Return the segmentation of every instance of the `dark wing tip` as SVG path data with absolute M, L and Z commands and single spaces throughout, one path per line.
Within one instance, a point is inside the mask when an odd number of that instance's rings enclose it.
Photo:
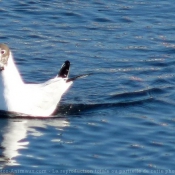
M 71 78 L 70 78 L 65 82 L 70 82 L 75 80 L 79 78 L 83 78 L 88 76 L 93 74 L 91 73 L 87 74 L 85 74 L 79 75 L 75 77 Z
M 69 73 L 70 63 L 68 60 L 66 61 L 65 61 L 60 70 L 58 74 L 58 77 L 67 78 Z

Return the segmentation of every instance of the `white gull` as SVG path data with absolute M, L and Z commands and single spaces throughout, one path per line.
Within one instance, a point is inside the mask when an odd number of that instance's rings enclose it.
M 20 74 L 16 66 L 11 52 L 8 46 L 4 44 L 0 44 L 0 110 L 13 112 L 25 114 L 31 116 L 41 116 L 46 117 L 52 115 L 56 108 L 62 96 L 67 90 L 71 85 L 76 78 L 82 77 L 87 75 L 76 76 L 78 77 L 68 79 L 70 63 L 69 61 L 65 61 L 56 77 L 45 82 L 40 84 L 28 84 L 24 83 Z

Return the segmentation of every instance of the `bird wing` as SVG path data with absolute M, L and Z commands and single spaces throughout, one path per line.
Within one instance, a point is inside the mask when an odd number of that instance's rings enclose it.
M 26 93 L 30 91 L 28 94 L 29 104 L 28 102 L 29 110 L 31 115 L 46 116 L 48 116 L 52 114 L 61 98 L 61 97 L 65 91 L 69 88 L 72 83 L 72 81 L 70 82 L 66 82 L 66 79 L 60 78 L 61 77 L 57 77 L 55 78 L 50 80 L 44 83 L 40 84 L 29 84 L 27 88 L 31 90 L 26 91 Z

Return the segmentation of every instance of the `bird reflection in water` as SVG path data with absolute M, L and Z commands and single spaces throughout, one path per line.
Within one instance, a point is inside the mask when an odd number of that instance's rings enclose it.
M 69 122 L 64 118 L 57 118 L 41 119 L 37 118 L 32 119 L 22 118 L 0 118 L 0 165 L 0 169 L 2 169 L 6 166 L 11 166 L 20 165 L 16 158 L 22 154 L 20 150 L 25 149 L 29 149 L 30 142 L 27 138 L 29 133 L 31 134 L 29 135 L 40 137 L 38 136 L 44 135 L 36 128 L 47 128 L 47 126 L 53 126 L 57 129 L 62 130 L 64 127 L 69 126 Z

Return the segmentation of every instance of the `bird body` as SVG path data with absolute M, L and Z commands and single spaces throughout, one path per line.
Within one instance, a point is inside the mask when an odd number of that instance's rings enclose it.
M 49 116 L 53 113 L 56 108 L 58 103 L 63 95 L 73 82 L 74 81 L 68 81 L 68 78 L 70 62 L 66 61 L 61 68 L 59 74 L 54 78 L 49 80 L 44 83 L 38 84 L 28 84 L 24 83 L 18 70 L 16 66 L 11 52 L 9 48 L 4 44 L 0 44 L 0 110 L 14 112 L 21 113 L 32 116 L 45 116 L 45 117 Z

